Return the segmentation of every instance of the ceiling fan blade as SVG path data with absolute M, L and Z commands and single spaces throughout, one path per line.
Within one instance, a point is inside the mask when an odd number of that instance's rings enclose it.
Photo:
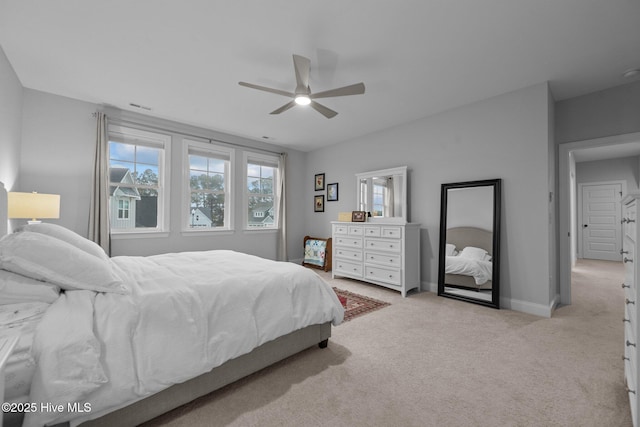
M 295 100 L 293 100 L 288 103 L 277 109 L 271 112 L 270 114 L 279 114 L 291 108 L 296 105 L 296 104 Z
M 365 94 L 365 86 L 363 82 L 339 88 L 316 93 L 310 95 L 311 100 L 312 99 L 320 98 L 335 97 L 352 95 Z
M 291 97 L 295 97 L 295 94 L 293 93 L 277 89 L 261 86 L 249 83 L 243 82 L 239 82 L 239 85 L 251 88 L 268 92 L 278 94 L 284 96 Z
M 293 59 L 295 72 L 297 85 L 296 92 L 297 93 L 304 91 L 304 93 L 308 93 L 309 82 L 310 64 L 310 59 L 294 54 Z
M 338 113 L 314 101 L 311 101 L 310 106 L 322 114 L 327 118 L 332 118 L 338 114 Z

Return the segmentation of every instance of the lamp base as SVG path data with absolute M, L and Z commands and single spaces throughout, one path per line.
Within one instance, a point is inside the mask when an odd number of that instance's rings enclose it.
M 29 224 L 39 224 L 43 221 L 32 219 L 34 220 L 30 220 L 26 222 Z

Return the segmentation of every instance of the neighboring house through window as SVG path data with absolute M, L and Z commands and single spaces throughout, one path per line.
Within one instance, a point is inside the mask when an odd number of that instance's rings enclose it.
M 232 226 L 232 212 L 231 181 L 234 150 L 226 147 L 213 144 L 189 140 L 184 140 L 185 176 L 186 199 L 184 205 L 186 230 L 230 230 Z
M 165 211 L 168 197 L 164 182 L 168 167 L 168 149 L 170 142 L 170 136 L 119 126 L 110 125 L 109 130 L 109 146 L 110 158 L 109 162 L 110 190 L 109 196 L 111 229 L 116 232 L 147 231 L 164 231 L 167 227 L 165 223 L 167 215 Z
M 246 223 L 245 225 L 247 229 L 270 229 L 277 228 L 278 202 L 278 157 L 274 156 L 252 153 L 245 153 L 244 163 L 246 170 L 245 176 L 246 180 L 245 190 L 246 192 L 245 204 L 246 208 Z

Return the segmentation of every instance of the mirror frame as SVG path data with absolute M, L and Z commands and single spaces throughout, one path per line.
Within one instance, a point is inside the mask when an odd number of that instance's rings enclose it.
M 442 184 L 441 195 L 441 214 L 440 231 L 439 254 L 438 289 L 438 295 L 445 297 L 464 301 L 499 309 L 500 303 L 500 255 L 501 201 L 501 179 L 488 179 L 490 180 L 471 181 L 455 183 Z M 492 270 L 492 296 L 491 301 L 471 297 L 447 292 L 445 288 L 446 233 L 447 229 L 447 216 L 448 190 L 453 189 L 480 187 L 486 187 L 488 186 L 493 187 L 493 224 L 492 259 L 493 263 Z
M 359 173 L 356 174 L 356 204 L 359 204 L 361 190 L 360 181 L 363 179 L 369 179 L 381 176 L 389 176 L 398 175 L 402 177 L 402 191 L 400 203 L 402 207 L 402 215 L 397 217 L 372 217 L 367 220 L 371 222 L 393 222 L 406 223 L 408 222 L 407 201 L 408 188 L 407 171 L 407 166 L 403 166 L 399 167 Z M 355 210 L 361 210 L 357 205 Z

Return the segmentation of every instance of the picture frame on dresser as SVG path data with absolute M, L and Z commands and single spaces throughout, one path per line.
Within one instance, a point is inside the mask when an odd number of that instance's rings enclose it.
M 352 216 L 351 221 L 354 222 L 365 222 L 366 220 L 366 212 L 364 211 L 352 211 Z

